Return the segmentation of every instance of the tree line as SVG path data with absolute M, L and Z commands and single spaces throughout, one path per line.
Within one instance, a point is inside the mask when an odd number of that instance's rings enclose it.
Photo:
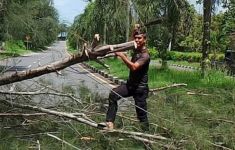
M 109 43 L 121 43 L 130 40 L 131 34 L 131 30 L 135 23 L 139 23 L 146 29 L 148 37 L 148 46 L 157 48 L 164 59 L 165 51 L 171 46 L 171 50 L 184 51 L 195 51 L 202 52 L 203 46 L 202 47 L 203 34 L 207 29 L 202 25 L 206 24 L 210 24 L 209 31 L 210 29 L 210 38 L 208 43 L 210 43 L 209 52 L 223 52 L 230 47 L 229 42 L 230 42 L 229 35 L 234 29 L 235 20 L 234 19 L 234 15 L 235 1 L 225 0 L 208 1 L 199 0 L 196 2 L 203 4 L 204 8 L 211 9 L 203 15 L 210 14 L 209 19 L 196 11 L 194 6 L 189 4 L 188 0 L 144 0 L 146 1 L 138 0 L 97 0 L 93 1 L 90 1 L 83 14 L 78 15 L 75 19 L 73 24 L 70 29 L 69 38 L 70 45 L 75 48 L 82 43 L 81 36 L 85 40 L 91 40 L 94 34 L 99 33 L 104 44 Z M 222 7 L 226 12 L 215 12 L 218 6 Z
M 13 41 L 13 43 L 22 42 L 30 42 L 31 48 L 34 49 L 42 48 L 47 45 L 53 42 L 56 38 L 58 34 L 59 26 L 59 18 L 57 10 L 53 7 L 53 0 L 0 0 L 0 42 Z

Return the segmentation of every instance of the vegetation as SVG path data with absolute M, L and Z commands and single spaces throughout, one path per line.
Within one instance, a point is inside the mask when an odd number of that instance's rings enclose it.
M 153 124 L 157 123 L 158 127 L 157 128 L 153 126 L 151 132 L 159 132 L 172 139 L 184 140 L 186 141 L 180 144 L 176 141 L 173 143 L 184 149 L 215 149 L 221 146 L 228 147 L 232 149 L 234 148 L 234 135 L 230 133 L 234 131 L 234 110 L 234 89 L 235 79 L 228 77 L 222 72 L 214 70 L 210 70 L 206 77 L 204 79 L 200 79 L 200 72 L 196 71 L 192 72 L 172 70 L 164 70 L 151 65 L 149 72 L 149 82 L 150 88 L 163 87 L 176 83 L 186 83 L 188 87 L 165 90 L 157 92 L 157 95 L 151 95 L 149 98 L 149 115 Z M 110 70 L 105 70 L 119 77 L 126 79 L 128 75 L 128 70 L 124 64 L 115 63 L 116 59 L 108 59 L 104 61 L 107 64 L 116 64 L 111 66 Z M 89 62 L 89 64 L 94 66 L 100 70 L 104 68 L 94 62 Z M 163 130 L 165 126 L 169 130 Z M 159 148 L 158 146 L 153 148 Z
M 151 89 L 162 87 L 176 83 L 186 83 L 185 87 L 170 88 L 150 93 L 148 100 L 148 111 L 151 124 L 149 133 L 164 136 L 167 140 L 157 140 L 151 145 L 136 139 L 132 136 L 124 136 L 123 134 L 99 132 L 95 129 L 69 119 L 64 119 L 61 114 L 57 117 L 43 114 L 40 118 L 21 115 L 21 113 L 35 113 L 35 112 L 17 108 L 11 106 L 15 102 L 29 105 L 47 107 L 48 109 L 74 113 L 82 113 L 88 117 L 96 122 L 104 122 L 107 105 L 107 98 L 91 91 L 84 86 L 81 80 L 81 86 L 62 84 L 61 93 L 54 88 L 57 84 L 53 86 L 53 80 L 46 81 L 44 76 L 41 82 L 34 80 L 32 84 L 22 84 L 22 89 L 20 84 L 12 85 L 6 87 L 8 93 L 1 92 L 1 115 L 0 149 L 73 149 L 74 145 L 81 149 L 142 149 L 146 148 L 153 149 L 235 149 L 235 131 L 234 127 L 235 121 L 235 82 L 234 78 L 229 77 L 219 70 L 208 69 L 207 72 L 203 69 L 204 79 L 199 71 L 183 71 L 167 69 L 166 59 L 185 60 L 189 62 L 197 62 L 201 59 L 204 64 L 202 68 L 206 68 L 206 60 L 223 60 L 223 54 L 226 49 L 233 48 L 230 42 L 229 35 L 234 29 L 234 12 L 235 5 L 234 1 L 220 1 L 198 0 L 199 4 L 203 2 L 205 8 L 204 17 L 196 12 L 193 6 L 190 6 L 187 0 L 136 0 L 105 0 L 90 1 L 84 13 L 76 17 L 75 21 L 69 30 L 69 46 L 73 51 L 80 48 L 84 42 L 91 41 L 95 33 L 100 33 L 103 44 L 120 43 L 131 39 L 131 29 L 134 23 L 139 23 L 147 31 L 151 57 L 155 59 L 157 54 L 161 59 L 164 69 L 152 64 L 149 71 L 149 85 Z M 58 25 L 58 15 L 53 6 L 53 0 L 0 0 L 0 41 L 5 43 L 5 55 L 9 53 L 16 56 L 30 49 L 37 49 L 49 44 L 56 38 L 58 32 L 64 32 L 68 27 L 64 24 Z M 119 112 L 116 122 L 116 128 L 131 131 L 143 132 L 140 127 L 135 115 L 135 105 L 133 101 L 129 101 L 128 107 Z M 95 66 L 123 79 L 128 79 L 128 68 L 116 58 L 110 58 L 103 61 L 112 67 L 108 70 L 93 62 L 88 62 Z M 211 14 L 214 4 L 224 4 L 227 12 Z M 12 89 L 18 91 L 31 90 L 31 92 L 12 93 Z M 78 73 L 75 67 L 71 67 L 73 73 Z M 10 101 L 11 105 L 5 105 L 4 101 Z M 69 75 L 71 79 L 70 84 L 76 79 Z M 51 135 L 55 135 L 62 140 L 57 140 Z M 48 91 L 54 91 L 54 95 L 50 95 Z M 36 92 L 46 92 L 41 95 Z M 127 99 L 122 99 L 121 104 Z M 62 74 L 58 70 L 57 75 Z M 60 80 L 64 81 L 64 75 Z M 50 70 L 51 66 L 45 68 Z
M 36 0 L 32 1 L 26 0 L 1 0 L 0 17 L 0 43 L 5 42 L 13 44 L 10 46 L 19 45 L 19 46 L 23 45 L 18 43 L 24 43 L 26 49 L 37 49 L 42 48 L 47 45 L 52 43 L 57 37 L 58 33 L 58 25 L 59 23 L 58 18 L 58 14 L 56 10 L 53 6 L 53 0 Z M 8 46 L 2 48 L 8 52 L 12 52 L 11 51 Z
M 215 1 L 204 3 L 204 7 L 208 8 L 203 18 L 203 14 L 198 14 L 193 6 L 189 4 L 186 0 L 175 1 L 169 0 L 162 1 L 150 0 L 143 2 L 138 0 L 124 1 L 107 1 L 98 0 L 94 1 L 91 1 L 85 10 L 85 12 L 77 17 L 73 24 L 69 33 L 69 44 L 73 47 L 79 49 L 84 41 L 91 41 L 94 34 L 99 33 L 104 43 L 108 43 L 110 44 L 123 42 L 128 39 L 128 34 L 130 38 L 131 29 L 135 23 L 139 23 L 147 30 L 148 40 L 148 47 L 154 47 L 154 50 L 158 50 L 157 54 L 162 60 L 163 67 L 166 66 L 166 62 L 168 55 L 167 49 L 171 48 L 173 51 L 190 52 L 199 52 L 203 54 L 200 61 L 204 62 L 208 61 L 208 57 L 207 53 L 213 54 L 215 59 L 217 53 L 224 53 L 230 46 L 229 34 L 234 30 L 234 20 L 232 17 L 234 6 L 234 1 Z M 215 11 L 218 4 L 228 10 L 219 13 Z M 208 25 L 207 29 L 203 30 L 203 24 Z M 204 38 L 202 33 L 206 33 L 204 32 L 209 31 Z M 198 0 L 199 4 L 206 1 Z M 204 69 L 206 63 L 202 63 Z M 89 25 L 93 23 L 93 27 Z M 82 36 L 84 40 L 80 40 Z M 204 43 L 208 43 L 207 47 Z
M 169 139 L 165 141 L 159 141 L 151 145 L 151 149 L 163 149 L 166 147 L 173 149 L 176 147 L 180 149 L 218 149 L 222 146 L 226 148 L 234 149 L 234 134 L 234 100 L 235 94 L 234 88 L 235 80 L 226 77 L 222 74 L 212 70 L 206 79 L 199 79 L 200 73 L 186 72 L 158 69 L 155 67 L 151 67 L 149 72 L 150 76 L 150 84 L 151 88 L 161 87 L 175 83 L 186 83 L 189 85 L 183 88 L 167 89 L 150 95 L 148 99 L 148 106 L 149 116 L 151 123 L 149 133 L 154 134 L 161 135 Z M 0 141 L 0 149 L 6 149 L 10 148 L 15 149 L 25 149 L 31 147 L 40 147 L 44 149 L 72 149 L 72 147 L 49 136 L 48 133 L 54 135 L 71 144 L 81 149 L 143 149 L 147 146 L 142 142 L 138 141 L 116 133 L 105 133 L 99 132 L 95 129 L 71 120 L 56 118 L 50 116 L 32 118 L 4 118 L 1 125 L 2 129 Z M 71 86 L 65 86 L 62 92 L 67 93 L 75 94 L 75 91 L 79 91 L 81 95 L 80 98 L 84 105 L 74 103 L 63 98 L 54 98 L 61 101 L 56 108 L 61 111 L 70 112 L 82 112 L 88 115 L 90 119 L 99 122 L 104 121 L 106 108 L 107 99 L 94 92 L 89 91 L 86 87 L 82 86 L 78 90 Z M 132 104 L 128 105 L 128 109 L 122 109 L 118 114 L 116 122 L 116 128 L 132 131 L 141 131 L 138 121 L 135 121 L 135 111 L 132 100 Z M 114 64 L 109 72 L 115 73 L 122 72 L 123 77 L 127 78 L 127 69 L 121 64 L 114 59 L 110 59 L 106 63 Z M 25 101 L 24 96 L 18 98 L 18 102 Z M 2 111 L 11 109 L 5 106 L 3 106 Z M 25 119 L 29 120 L 23 125 L 21 124 Z M 18 110 L 11 110 L 12 113 Z

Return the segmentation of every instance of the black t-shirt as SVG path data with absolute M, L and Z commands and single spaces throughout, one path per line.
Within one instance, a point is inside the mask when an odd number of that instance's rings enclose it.
M 145 52 L 139 53 L 141 52 L 136 52 L 132 55 L 132 59 L 131 60 L 133 63 L 138 62 L 140 64 L 140 68 L 135 71 L 131 71 L 131 69 L 129 73 L 129 78 L 127 82 L 129 84 L 127 85 L 134 86 L 147 86 L 148 84 L 148 72 L 150 60 L 149 52 L 148 54 L 147 49 Z

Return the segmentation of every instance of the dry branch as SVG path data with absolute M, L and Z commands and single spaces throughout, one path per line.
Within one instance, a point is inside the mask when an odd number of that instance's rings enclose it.
M 96 59 L 97 57 L 101 57 L 106 55 L 109 51 L 110 54 L 112 50 L 119 49 L 123 51 L 131 49 L 134 49 L 136 45 L 134 41 L 130 41 L 132 42 L 128 42 L 114 45 L 109 45 L 103 46 L 94 50 L 93 52 L 89 50 L 85 50 L 82 55 L 75 55 L 69 56 L 61 61 L 57 61 L 53 63 L 43 66 L 33 69 L 20 72 L 17 72 L 13 74 L 0 77 L 0 86 L 12 83 L 17 82 L 24 80 L 30 79 L 46 74 L 58 71 L 59 70 L 61 70 L 69 66 L 86 61 L 90 59 Z
M 47 133 L 47 135 L 60 141 L 70 146 L 75 149 L 80 150 L 80 149 L 71 144 L 66 141 L 65 141 L 54 135 Z
M 139 141 L 141 141 L 145 143 L 148 143 L 153 144 L 157 142 L 147 139 L 136 136 L 127 136 L 129 137 Z
M 37 111 L 49 114 L 66 118 L 74 120 L 90 126 L 95 128 L 99 128 L 98 124 L 96 122 L 92 121 L 79 117 L 76 116 L 79 114 L 73 113 L 75 114 L 71 113 L 61 112 L 53 110 L 47 109 L 40 107 L 27 105 L 19 104 L 5 100 L 1 100 L 0 102 L 11 107 L 15 107 L 25 109 Z M 126 131 L 122 130 L 118 130 L 114 129 L 116 130 L 103 130 L 101 131 L 106 132 L 110 133 L 110 132 L 114 133 L 118 133 L 126 135 L 139 136 L 143 138 L 150 138 L 158 140 L 168 140 L 168 139 L 164 137 L 159 135 L 155 135 L 147 134 L 139 132 Z M 79 115 L 81 115 L 80 112 Z
M 208 141 L 210 144 L 221 149 L 226 150 L 233 150 L 229 148 L 224 146 L 213 143 L 209 141 Z
M 75 115 L 71 113 L 61 112 L 53 110 L 47 109 L 40 107 L 28 105 L 19 104 L 5 100 L 1 100 L 0 102 L 11 107 L 13 106 L 14 107 L 25 109 L 37 111 L 53 115 L 63 117 L 77 121 L 88 125 L 96 128 L 98 127 L 98 124 L 90 121 L 86 119 L 79 117 L 78 117 Z
M 0 117 L 27 117 L 36 116 L 34 117 L 39 116 L 43 116 L 48 114 L 46 113 L 37 113 L 29 114 L 15 113 L 0 113 Z
M 169 140 L 167 138 L 159 135 L 155 135 L 147 134 L 139 132 L 134 132 L 130 131 L 118 130 L 114 129 L 112 130 L 102 130 L 102 132 L 117 133 L 124 134 L 132 136 L 137 136 L 141 137 L 150 138 L 158 140 Z
M 210 96 L 211 94 L 198 93 L 191 92 L 187 92 L 188 95 L 192 95 L 205 96 Z
M 170 88 L 176 87 L 187 86 L 187 84 L 182 83 L 178 84 L 175 84 L 164 87 L 153 89 L 148 90 L 151 92 L 155 92 L 164 90 Z
M 39 95 L 45 95 L 43 94 L 48 95 L 53 95 L 67 97 L 81 104 L 82 103 L 81 100 L 73 96 L 73 95 L 61 93 L 47 92 L 38 92 L 40 91 L 32 92 L 17 92 L 1 91 L 0 89 L 0 94 L 16 95 L 34 95 L 32 96 Z

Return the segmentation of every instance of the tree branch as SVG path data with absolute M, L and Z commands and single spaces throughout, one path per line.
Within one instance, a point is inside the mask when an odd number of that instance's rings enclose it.
M 45 94 L 50 95 L 62 96 L 67 97 L 81 104 L 82 104 L 81 100 L 73 96 L 74 95 L 60 93 L 48 92 L 37 92 L 39 91 L 35 92 L 13 92 L 1 91 L 0 89 L 0 94 L 16 95 L 33 95 L 33 96 L 37 95 L 41 95 Z
M 29 114 L 15 113 L 0 113 L 0 117 L 24 117 L 39 116 L 43 116 L 48 114 L 46 113 L 39 113 Z
M 53 115 L 70 119 L 74 120 L 79 122 L 90 126 L 96 128 L 100 128 L 96 122 L 86 119 L 79 117 L 76 116 L 81 114 L 61 112 L 53 110 L 47 109 L 40 107 L 28 105 L 19 104 L 5 100 L 1 100 L 0 102 L 11 107 L 15 107 L 25 109 L 37 111 Z M 102 132 L 114 133 L 118 133 L 126 135 L 139 136 L 143 138 L 150 138 L 158 140 L 168 140 L 168 139 L 164 137 L 159 135 L 155 135 L 147 134 L 139 132 L 126 131 L 122 130 L 118 130 L 114 129 L 115 130 L 102 130 Z
M 181 83 L 179 84 L 175 84 L 164 87 L 153 89 L 148 90 L 151 92 L 155 92 L 164 90 L 169 88 L 176 87 L 187 86 L 187 84 Z
M 119 130 L 114 129 L 112 130 L 102 130 L 102 132 L 115 133 L 119 133 L 133 136 L 137 136 L 141 137 L 150 138 L 158 140 L 169 140 L 168 138 L 158 135 L 144 134 L 146 133 L 136 132 L 129 131 Z
M 60 141 L 70 146 L 75 149 L 80 150 L 80 149 L 71 144 L 66 141 L 65 141 L 54 135 L 48 133 L 45 135 L 47 135 Z
M 128 42 L 114 45 L 109 45 L 103 46 L 94 50 L 93 52 L 85 50 L 82 55 L 73 55 L 66 58 L 61 61 L 59 61 L 43 66 L 33 69 L 20 72 L 17 72 L 11 75 L 7 75 L 2 77 L 0 77 L 0 86 L 29 79 L 40 76 L 46 74 L 58 71 L 59 70 L 61 70 L 69 66 L 86 61 L 90 59 L 95 59 L 100 56 L 104 56 L 109 52 L 110 54 L 112 50 L 119 49 L 123 51 L 135 48 L 135 44 L 136 45 L 134 41 L 130 41 L 132 42 Z

